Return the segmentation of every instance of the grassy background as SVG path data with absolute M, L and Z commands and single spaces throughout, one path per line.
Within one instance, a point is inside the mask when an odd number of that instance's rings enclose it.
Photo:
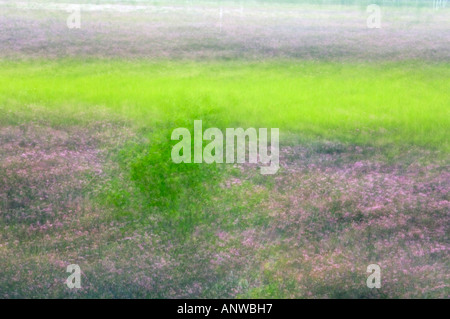
M 422 65 L 416 62 L 386 63 L 381 65 L 319 62 L 287 62 L 267 61 L 263 63 L 237 62 L 178 63 L 174 62 L 130 62 L 93 60 L 82 63 L 76 60 L 63 61 L 1 62 L 0 77 L 0 101 L 3 108 L 2 122 L 14 121 L 14 116 L 7 113 L 23 110 L 32 105 L 53 109 L 62 109 L 72 112 L 88 112 L 97 109 L 106 109 L 113 114 L 117 114 L 141 127 L 153 128 L 168 122 L 176 123 L 178 119 L 199 119 L 208 113 L 208 121 L 203 126 L 232 127 L 278 127 L 284 134 L 293 133 L 304 139 L 327 139 L 346 143 L 365 144 L 400 150 L 414 146 L 447 152 L 449 148 L 448 138 L 450 97 L 447 91 L 450 68 L 449 64 Z M 5 110 L 7 103 L 16 105 L 16 110 Z M 189 128 L 193 125 L 186 121 Z
M 433 10 L 430 1 L 417 1 L 418 6 L 392 8 L 398 1 L 385 2 L 381 29 L 366 29 L 366 6 L 349 6 L 357 1 L 319 1 L 338 5 L 303 5 L 312 1 L 255 2 L 201 1 L 119 1 L 130 4 L 151 4 L 146 8 L 128 12 L 122 7 L 100 7 L 82 12 L 82 29 L 67 30 L 65 8 L 52 5 L 25 6 L 2 2 L 0 21 L 0 57 L 0 298 L 30 297 L 161 298 L 237 297 L 296 298 L 448 297 L 449 205 L 449 110 L 448 9 Z M 202 119 L 205 127 L 280 127 L 282 168 L 275 176 L 262 176 L 252 165 L 175 165 L 170 158 L 170 134 L 175 127 L 192 128 L 194 119 Z M 79 264 L 83 272 L 82 289 L 70 290 L 65 284 L 67 264 Z M 366 288 L 366 267 L 373 262 L 382 265 L 382 290 Z

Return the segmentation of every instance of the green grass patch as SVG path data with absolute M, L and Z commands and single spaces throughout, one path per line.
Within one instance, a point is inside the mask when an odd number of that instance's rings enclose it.
M 360 64 L 321 62 L 275 61 L 261 63 L 239 62 L 161 62 L 93 60 L 85 61 L 61 60 L 57 61 L 0 61 L 0 108 L 3 123 L 15 121 L 14 111 L 28 113 L 31 120 L 37 115 L 33 111 L 36 107 L 58 110 L 65 114 L 82 113 L 86 115 L 86 119 L 97 110 L 105 110 L 112 115 L 122 116 L 139 126 L 154 130 L 182 120 L 187 125 L 193 125 L 193 120 L 208 116 L 210 126 L 225 127 L 278 127 L 282 134 L 282 141 L 287 142 L 289 136 L 305 140 L 326 139 L 346 143 L 372 145 L 386 149 L 402 151 L 412 146 L 448 152 L 449 114 L 450 97 L 448 90 L 450 75 L 450 65 L 445 63 L 426 65 L 415 62 L 372 64 Z

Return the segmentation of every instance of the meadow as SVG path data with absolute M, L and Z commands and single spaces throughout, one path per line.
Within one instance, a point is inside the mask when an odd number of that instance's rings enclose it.
M 81 30 L 68 30 L 65 24 L 66 13 L 42 0 L 35 9 L 2 4 L 1 39 L 0 85 L 0 298 L 402 298 L 449 298 L 449 272 L 449 140 L 450 116 L 449 9 L 388 7 L 380 31 L 365 29 L 365 6 L 277 2 L 252 3 L 243 7 L 241 2 L 224 2 L 220 22 L 217 18 L 217 2 L 125 2 L 117 9 L 95 7 L 84 13 Z M 194 120 L 202 120 L 205 127 L 280 128 L 280 169 L 276 175 L 263 176 L 254 164 L 174 164 L 170 159 L 172 129 L 179 127 L 192 128 Z M 82 270 L 82 289 L 69 289 L 65 284 L 68 264 L 79 264 Z M 380 264 L 382 271 L 382 289 L 369 289 L 366 285 L 368 264 Z

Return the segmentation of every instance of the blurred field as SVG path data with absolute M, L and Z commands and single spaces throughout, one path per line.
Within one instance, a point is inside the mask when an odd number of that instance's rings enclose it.
M 15 121 L 17 114 L 26 114 L 31 118 L 40 115 L 32 113 L 34 106 L 52 111 L 65 108 L 69 115 L 100 109 L 132 121 L 141 127 L 150 127 L 183 119 L 192 125 L 194 119 L 203 118 L 210 127 L 278 127 L 289 137 L 296 136 L 303 139 L 323 139 L 361 145 L 379 146 L 382 151 L 403 151 L 414 146 L 428 149 L 448 152 L 448 137 L 450 96 L 447 91 L 450 77 L 449 64 L 422 65 L 417 62 L 388 63 L 380 64 L 274 61 L 267 61 L 263 63 L 245 62 L 214 62 L 202 63 L 161 61 L 157 63 L 152 62 L 90 61 L 70 60 L 49 62 L 39 60 L 31 62 L 3 62 L 0 72 L 0 97 L 3 108 L 3 122 Z
M 415 6 L 383 6 L 382 29 L 366 29 L 365 5 L 314 5 L 309 2 L 216 2 L 196 1 L 95 3 L 83 6 L 81 30 L 69 30 L 66 26 L 67 14 L 63 3 L 43 1 L 0 3 L 0 297 L 141 298 L 244 298 L 447 298 L 449 294 L 449 160 L 450 8 L 435 10 L 424 1 Z M 281 131 L 280 171 L 274 176 L 262 176 L 254 165 L 174 164 L 170 158 L 170 134 L 175 127 L 191 128 L 195 119 L 202 119 L 205 127 L 277 127 Z M 83 272 L 82 289 L 68 289 L 65 284 L 67 264 L 79 264 Z M 382 289 L 366 288 L 366 267 L 374 262 L 382 268 Z
M 68 4 L 54 1 L 49 3 L 42 2 L 0 2 L 0 41 L 2 45 L 1 56 L 12 57 L 90 57 L 167 58 L 196 60 L 213 59 L 249 59 L 284 58 L 366 61 L 418 59 L 429 61 L 449 61 L 450 22 L 448 9 L 434 10 L 431 1 L 413 1 L 419 6 L 396 7 L 389 3 L 382 7 L 382 29 L 368 29 L 366 25 L 367 16 L 366 5 L 320 5 L 287 3 L 215 1 L 145 1 L 133 3 L 99 1 L 95 4 L 82 4 L 80 8 L 82 13 L 81 29 L 68 29 L 66 24 Z

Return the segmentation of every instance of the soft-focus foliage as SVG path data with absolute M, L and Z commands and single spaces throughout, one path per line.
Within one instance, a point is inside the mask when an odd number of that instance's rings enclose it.
M 449 227 L 450 223 L 449 124 L 450 113 L 449 11 L 432 9 L 420 0 L 415 8 L 384 7 L 383 28 L 369 31 L 365 26 L 366 13 L 364 6 L 295 4 L 311 1 L 284 1 L 282 5 L 269 0 L 262 3 L 220 2 L 173 1 L 165 6 L 155 2 L 141 10 L 123 12 L 99 6 L 83 13 L 81 30 L 68 30 L 64 22 L 68 13 L 43 0 L 43 7 L 26 8 L 28 4 L 0 3 L 0 90 L 0 298 L 36 297 L 143 298 L 221 297 L 302 298 L 350 297 L 369 298 L 429 298 L 450 296 Z M 255 165 L 174 164 L 170 158 L 172 129 L 182 126 L 191 130 L 195 119 L 203 120 L 204 127 L 273 127 L 281 129 L 280 170 L 275 176 L 263 176 Z M 65 284 L 68 264 L 78 264 L 82 270 L 81 289 L 69 290 Z M 366 288 L 366 266 L 375 263 L 381 266 L 381 289 Z M 218 24 L 218 9 L 223 3 L 223 20 Z

